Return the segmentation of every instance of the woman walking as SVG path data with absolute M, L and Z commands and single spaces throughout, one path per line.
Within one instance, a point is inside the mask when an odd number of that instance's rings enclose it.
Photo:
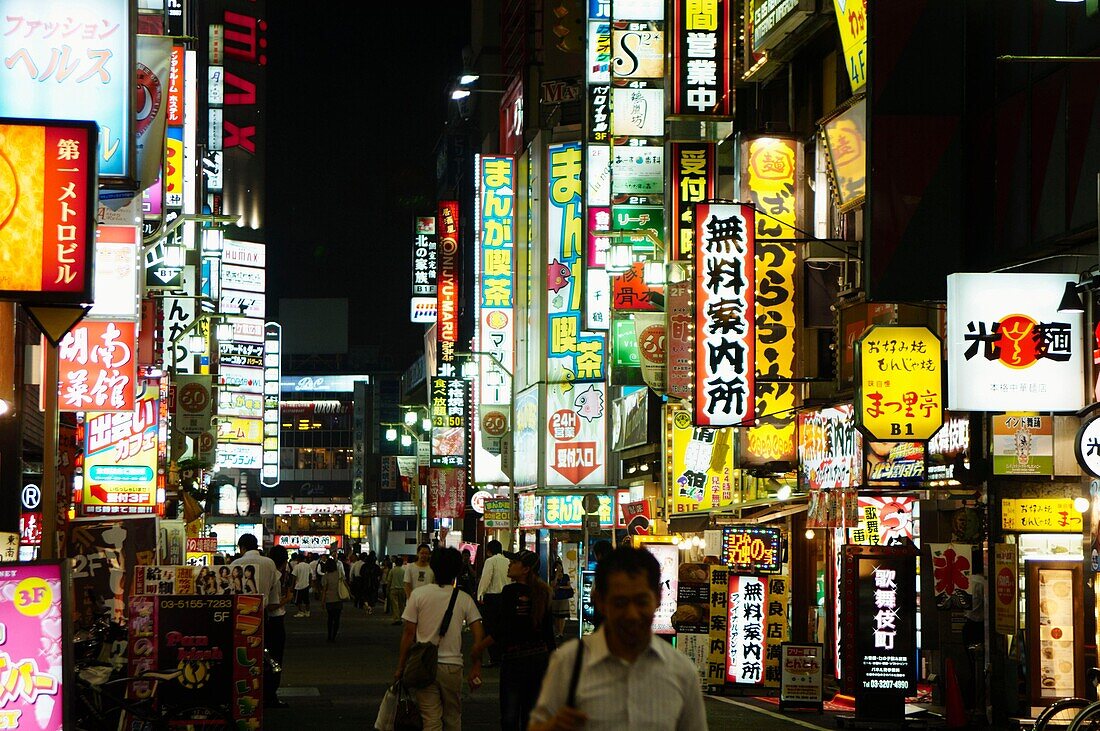
M 574 595 L 574 590 L 571 584 L 569 575 L 564 572 L 563 565 L 560 559 L 554 558 L 553 569 L 550 585 L 552 590 L 552 597 L 551 610 L 554 621 L 554 634 L 559 642 L 564 639 L 565 624 L 570 615 L 570 601 Z
M 327 616 L 327 642 L 335 642 L 338 633 L 343 603 L 339 596 L 339 582 L 343 579 L 338 569 L 336 559 L 329 557 L 324 560 L 320 584 L 321 592 L 321 602 L 325 605 Z
M 493 644 L 501 648 L 500 694 L 501 731 L 526 731 L 529 716 L 536 703 L 550 655 L 556 647 L 551 610 L 551 588 L 537 574 L 539 559 L 532 551 L 522 550 L 517 553 L 503 553 L 509 560 L 507 576 L 513 583 L 505 585 L 501 593 L 500 617 L 484 640 L 472 649 L 472 657 L 479 660 L 483 650 Z

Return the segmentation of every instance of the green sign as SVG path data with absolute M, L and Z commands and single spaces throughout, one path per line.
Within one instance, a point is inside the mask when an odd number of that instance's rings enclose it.
M 612 333 L 613 365 L 617 367 L 640 367 L 640 356 L 633 317 L 613 318 Z

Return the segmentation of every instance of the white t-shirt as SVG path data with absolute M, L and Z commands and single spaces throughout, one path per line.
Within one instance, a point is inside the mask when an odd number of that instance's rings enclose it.
M 410 590 L 414 590 L 422 586 L 429 585 L 434 585 L 435 580 L 434 571 L 428 566 L 420 566 L 415 563 L 405 565 L 404 572 L 403 582 Z
M 416 641 L 422 642 L 434 641 L 439 630 L 454 588 L 450 586 L 443 587 L 433 583 L 415 589 L 409 599 L 402 617 L 406 621 L 416 623 Z M 473 600 L 468 593 L 459 589 L 451 620 L 447 632 L 439 642 L 438 663 L 462 666 L 462 625 L 481 621 L 481 616 Z
M 293 569 L 293 575 L 295 579 L 295 590 L 301 590 L 309 588 L 311 572 L 310 565 L 303 561 L 296 563 Z

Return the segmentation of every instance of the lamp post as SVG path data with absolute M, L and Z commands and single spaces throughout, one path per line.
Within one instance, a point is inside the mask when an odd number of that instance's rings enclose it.
M 414 429 L 419 415 L 417 411 L 407 411 L 402 423 L 380 422 L 380 426 L 386 428 L 383 435 L 386 442 L 398 442 L 402 447 L 407 448 L 415 445 L 414 451 L 416 462 L 416 474 L 415 487 L 418 505 L 417 522 L 417 544 L 425 542 L 425 535 L 421 529 L 421 511 L 426 511 L 426 497 L 423 493 L 420 478 L 420 445 L 424 440 L 424 436 Z M 426 435 L 430 435 L 431 423 L 430 419 L 424 418 L 420 424 L 420 428 Z M 410 495 L 415 486 L 410 485 Z M 402 407 L 415 409 L 421 407 Z
M 515 407 L 514 378 L 511 370 L 503 364 L 497 355 L 486 351 L 471 350 L 466 352 L 456 352 L 455 356 L 466 356 L 471 358 L 475 356 L 488 358 L 500 371 L 508 377 L 508 391 L 509 395 L 508 410 L 508 430 L 502 439 L 513 439 L 514 431 Z M 516 521 L 517 510 L 515 488 L 515 482 L 512 468 L 505 473 L 508 479 L 510 509 L 509 511 L 508 548 L 514 550 L 517 526 Z M 508 451 L 514 455 L 514 444 Z

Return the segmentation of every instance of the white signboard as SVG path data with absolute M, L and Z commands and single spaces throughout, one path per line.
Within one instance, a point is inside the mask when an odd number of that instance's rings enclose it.
M 222 259 L 223 264 L 263 268 L 266 264 L 266 249 L 264 244 L 225 239 L 223 242 Z
M 795 706 L 806 704 L 821 704 L 823 700 L 823 660 L 822 645 L 818 644 L 798 645 L 784 642 L 781 646 L 781 674 L 780 703 L 781 707 L 787 704 Z
M 585 383 L 581 384 L 547 384 L 547 416 L 546 465 L 545 484 L 551 486 L 592 485 L 605 485 L 606 424 L 606 387 L 604 383 Z
M 136 319 L 138 312 L 138 279 L 140 228 L 136 226 L 101 226 L 96 231 L 93 295 L 94 302 L 87 316 L 92 318 Z
M 1083 343 L 1082 314 L 1057 311 L 1067 282 L 1077 282 L 1077 274 L 950 274 L 947 279 L 948 408 L 962 411 L 1076 411 L 1084 406 Z
M 251 292 L 222 288 L 220 300 L 220 311 L 225 313 L 242 315 L 253 318 L 264 318 L 266 309 L 265 294 L 258 292 Z M 261 328 L 261 342 L 262 340 L 262 326 Z
M 243 444 L 229 444 L 219 443 L 216 448 L 216 454 L 215 467 L 219 469 L 250 469 L 259 470 L 262 462 L 262 449 L 261 445 Z
M 612 93 L 612 106 L 614 113 L 612 117 L 613 134 L 616 138 L 622 136 L 635 137 L 658 137 L 664 135 L 664 90 L 660 88 L 613 88 Z
M 274 515 L 332 515 L 349 514 L 353 511 L 350 503 L 276 503 L 273 507 Z
M 437 297 L 413 296 L 410 301 L 410 321 L 414 323 L 431 324 L 437 321 Z
M 225 365 L 220 365 L 218 376 L 219 387 L 235 392 L 242 392 L 254 394 L 263 394 L 263 369 Z
M 674 634 L 675 630 L 672 623 L 672 618 L 677 609 L 679 560 L 679 546 L 669 543 L 644 543 L 644 548 L 654 555 L 660 566 L 661 595 L 657 609 L 654 615 L 652 627 L 653 632 L 659 634 Z
M 265 269 L 261 268 L 223 264 L 220 268 L 221 286 L 225 288 L 253 292 L 265 292 L 266 288 L 265 278 Z
M 241 392 L 230 392 L 219 388 L 218 395 L 218 416 L 235 416 L 260 419 L 263 415 L 263 396 L 259 394 L 253 394 Z
M 586 201 L 589 206 L 609 206 L 611 194 L 611 147 L 607 145 L 592 145 L 587 146 L 586 186 L 587 184 Z
M 232 341 L 239 342 L 260 343 L 264 342 L 264 321 L 260 319 L 244 317 L 229 317 L 229 321 L 233 328 L 233 332 Z
M 1095 477 L 1100 477 L 1100 419 L 1092 419 L 1081 426 L 1078 432 L 1075 444 L 1078 463 L 1087 473 Z

